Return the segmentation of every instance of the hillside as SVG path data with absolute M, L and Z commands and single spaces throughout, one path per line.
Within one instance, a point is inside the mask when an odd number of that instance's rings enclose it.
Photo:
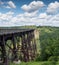
M 39 43 L 40 41 L 39 45 L 41 46 L 38 47 L 39 49 L 41 59 L 39 60 L 50 60 L 48 59 L 52 56 L 59 56 L 59 28 L 57 27 L 46 27 L 42 26 L 44 27 L 37 27 L 39 31 Z

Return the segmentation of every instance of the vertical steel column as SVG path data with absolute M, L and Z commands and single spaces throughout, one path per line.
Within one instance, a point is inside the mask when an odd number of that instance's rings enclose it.
M 25 35 L 26 43 L 26 47 L 27 57 L 27 61 L 31 61 L 29 59 L 29 47 L 28 36 L 28 32 L 26 32 L 26 37 Z
M 25 44 L 25 37 L 24 32 L 21 37 L 22 39 L 22 50 L 21 48 L 23 55 L 23 59 L 26 63 L 27 59 L 26 61 L 26 55 Z
M 12 36 L 13 48 L 13 57 L 12 61 L 18 61 L 17 50 L 16 43 L 16 39 L 15 35 Z
M 4 36 L 2 36 L 2 40 L 1 47 L 2 51 L 1 49 L 2 53 L 3 63 L 3 65 L 8 65 L 8 60 L 6 52 L 5 44 L 5 40 Z
M 28 39 L 27 37 L 28 41 L 28 46 L 29 56 L 29 60 L 34 60 L 36 55 L 36 44 L 34 34 L 34 30 L 29 32 L 28 32 L 27 36 L 28 34 Z
M 27 36 L 28 44 L 28 49 L 29 61 L 33 60 L 32 59 L 32 54 L 33 56 L 32 50 L 33 52 L 32 45 L 32 41 L 31 43 L 32 39 L 31 32 L 28 32 Z
M 27 32 L 26 32 L 22 34 L 22 51 L 24 59 L 25 62 L 29 61 L 29 57 L 28 48 L 29 47 L 28 42 Z
M 35 59 L 36 53 L 37 52 L 36 43 L 34 33 L 34 31 L 32 31 L 31 34 L 32 38 L 33 48 L 33 59 Z

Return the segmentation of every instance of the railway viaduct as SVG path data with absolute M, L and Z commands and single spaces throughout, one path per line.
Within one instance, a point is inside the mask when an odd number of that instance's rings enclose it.
M 13 62 L 14 61 L 18 61 L 20 59 L 22 61 L 23 61 L 27 62 L 35 59 L 37 49 L 36 48 L 36 44 L 34 34 L 35 29 L 19 29 L 13 28 L 15 29 L 0 29 L 0 65 L 2 63 L 4 65 L 10 65 L 8 64 L 10 60 L 11 61 Z M 8 42 L 7 44 L 8 39 L 9 41 L 10 39 L 11 43 Z

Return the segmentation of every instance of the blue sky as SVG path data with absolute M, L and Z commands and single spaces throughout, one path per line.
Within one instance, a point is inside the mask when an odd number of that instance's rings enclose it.
M 49 26 L 58 26 L 59 28 L 59 0 L 0 0 L 0 26 L 17 26 L 30 25 L 34 25 Z

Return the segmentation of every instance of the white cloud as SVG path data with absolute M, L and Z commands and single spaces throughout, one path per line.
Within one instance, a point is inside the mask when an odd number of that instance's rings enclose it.
M 32 12 L 37 10 L 42 7 L 46 5 L 41 1 L 34 1 L 32 2 L 28 5 L 26 5 L 26 4 L 21 7 L 24 11 L 28 12 Z
M 16 8 L 15 4 L 11 1 L 10 1 L 8 2 L 7 3 L 10 8 Z
M 3 6 L 4 8 L 11 9 L 11 7 L 7 5 L 8 6 Z
M 11 8 L 16 8 L 16 6 L 13 1 L 4 2 L 0 1 L 0 5 L 1 7 L 10 9 Z
M 39 8 L 43 7 L 44 6 L 46 5 L 41 1 L 34 1 L 32 2 L 28 5 L 24 5 L 21 7 L 25 12 L 21 14 L 15 15 L 17 16 L 14 15 L 15 13 L 11 11 L 8 12 L 3 14 L 4 13 L 0 13 L 0 26 L 12 26 L 25 25 L 35 25 L 48 26 L 59 26 L 59 12 L 58 14 L 50 15 L 52 14 L 48 15 L 45 11 L 44 13 L 39 13 Z M 54 13 L 58 11 L 59 6 L 59 2 L 55 1 L 54 3 L 50 3 L 48 6 L 47 11 L 49 13 Z M 9 1 L 5 3 L 1 2 L 0 1 L 0 5 L 7 4 L 3 7 L 8 8 L 16 8 L 15 4 L 11 1 Z
M 26 12 L 22 14 L 20 14 L 17 16 L 22 17 L 33 17 L 37 16 L 38 11 L 34 11 L 36 12 L 30 12 L 32 13 Z
M 4 4 L 1 0 L 0 2 L 0 5 Z
M 47 11 L 49 13 L 53 13 L 58 12 L 59 8 L 59 2 L 55 1 L 54 3 L 50 3 L 48 6 Z
M 47 15 L 46 13 L 41 13 L 39 16 L 39 18 L 44 19 L 48 16 Z
M 10 21 L 11 20 L 13 16 L 12 17 L 13 13 L 14 12 L 9 12 L 5 14 L 0 13 L 0 22 L 3 22 L 1 23 L 5 22 L 5 23 Z
M 13 12 L 9 12 L 4 14 L 0 13 L 0 26 L 16 26 L 20 25 L 18 26 L 25 25 L 35 25 L 48 26 L 59 26 L 59 14 L 53 15 L 49 15 L 46 13 L 37 14 L 39 13 L 37 12 L 32 12 L 30 13 L 26 12 L 22 14 L 19 14 L 15 16 L 12 16 L 15 14 Z M 32 15 L 32 16 L 31 17 L 31 15 Z

